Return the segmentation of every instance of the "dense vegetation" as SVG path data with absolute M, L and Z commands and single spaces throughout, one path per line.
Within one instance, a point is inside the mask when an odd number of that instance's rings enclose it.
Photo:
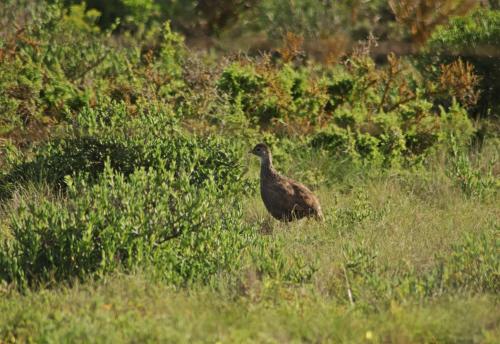
M 0 341 L 250 341 L 494 342 L 500 336 L 498 298 L 500 281 L 499 200 L 499 122 L 498 90 L 499 12 L 494 7 L 473 10 L 428 33 L 421 30 L 414 38 L 430 37 L 418 54 L 404 57 L 391 53 L 377 64 L 373 54 L 378 42 L 371 36 L 321 63 L 304 52 L 309 41 L 334 32 L 321 32 L 332 13 L 315 4 L 294 31 L 281 16 L 273 23 L 285 31 L 278 49 L 257 55 L 199 51 L 187 45 L 181 31 L 189 38 L 201 29 L 208 37 L 234 34 L 238 21 L 260 12 L 287 13 L 278 1 L 256 1 L 250 10 L 242 1 L 228 1 L 226 16 L 212 14 L 204 1 L 162 8 L 162 1 L 122 1 L 102 2 L 55 2 L 9 1 L 1 5 L 0 54 Z M 270 144 L 279 170 L 309 185 L 319 196 L 325 212 L 326 222 L 303 221 L 285 225 L 268 218 L 258 193 L 258 162 L 246 154 L 260 140 Z M 393 2 L 378 1 L 360 8 L 366 20 L 374 12 L 390 16 L 401 37 L 405 35 L 404 18 Z M 381 26 L 361 20 L 350 36 L 365 35 L 364 26 L 382 30 Z M 457 5 L 448 14 L 463 14 L 471 8 Z M 270 24 L 263 19 L 250 29 L 258 31 Z M 341 13 L 346 4 L 339 2 L 334 7 Z M 160 21 L 171 16 L 175 12 L 177 21 Z

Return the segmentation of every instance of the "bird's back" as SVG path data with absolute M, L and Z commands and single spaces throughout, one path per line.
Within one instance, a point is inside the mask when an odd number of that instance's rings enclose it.
M 316 196 L 304 185 L 288 178 L 281 176 L 274 171 L 264 171 L 261 175 L 261 196 L 266 207 L 273 217 L 283 221 L 290 221 L 294 219 L 299 219 L 305 217 L 315 217 L 319 219 L 323 219 L 323 216 L 319 202 Z

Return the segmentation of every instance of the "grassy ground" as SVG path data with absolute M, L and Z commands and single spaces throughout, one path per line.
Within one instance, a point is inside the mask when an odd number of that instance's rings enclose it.
M 248 342 L 391 342 L 399 343 L 438 342 L 495 343 L 500 336 L 500 311 L 498 293 L 457 288 L 429 293 L 400 294 L 402 289 L 385 288 L 385 282 L 401 279 L 409 273 L 419 276 L 433 270 L 440 258 L 453 255 L 464 236 L 498 230 L 499 211 L 496 202 L 482 202 L 465 197 L 455 187 L 438 176 L 426 178 L 413 175 L 390 174 L 379 178 L 361 179 L 349 186 L 341 184 L 318 190 L 325 211 L 326 222 L 303 221 L 287 225 L 269 219 L 258 196 L 246 200 L 246 221 L 259 223 L 263 233 L 271 240 L 284 242 L 285 259 L 301 262 L 314 270 L 310 278 L 299 283 L 289 283 L 282 276 L 260 277 L 250 264 L 233 275 L 220 275 L 208 286 L 193 286 L 176 289 L 150 279 L 145 273 L 112 276 L 103 281 L 30 292 L 21 294 L 4 286 L 0 293 L 0 340 L 6 342 L 24 341 L 49 342 Z
M 4 341 L 71 342 L 223 342 L 231 343 L 238 342 L 392 342 L 401 343 L 424 342 L 494 342 L 499 335 L 498 323 L 500 319 L 497 305 L 492 297 L 485 296 L 445 298 L 427 302 L 403 305 L 394 304 L 388 309 L 367 314 L 353 307 L 338 304 L 335 299 L 322 296 L 306 287 L 294 290 L 280 288 L 267 290 L 264 297 L 257 299 L 249 297 L 235 297 L 233 293 L 201 289 L 175 291 L 159 284 L 152 284 L 140 276 L 115 277 L 108 282 L 24 295 L 12 295 L 0 301 L 2 337 Z

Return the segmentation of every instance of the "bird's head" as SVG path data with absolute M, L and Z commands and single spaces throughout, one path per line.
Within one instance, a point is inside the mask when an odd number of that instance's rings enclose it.
M 263 143 L 258 143 L 250 152 L 248 152 L 260 157 L 262 159 L 266 159 L 270 158 L 271 152 L 270 154 L 270 150 L 267 145 Z

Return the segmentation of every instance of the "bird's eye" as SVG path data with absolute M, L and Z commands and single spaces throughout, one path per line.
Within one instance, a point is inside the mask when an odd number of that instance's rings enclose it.
M 260 148 L 257 148 L 256 151 L 260 151 Z

